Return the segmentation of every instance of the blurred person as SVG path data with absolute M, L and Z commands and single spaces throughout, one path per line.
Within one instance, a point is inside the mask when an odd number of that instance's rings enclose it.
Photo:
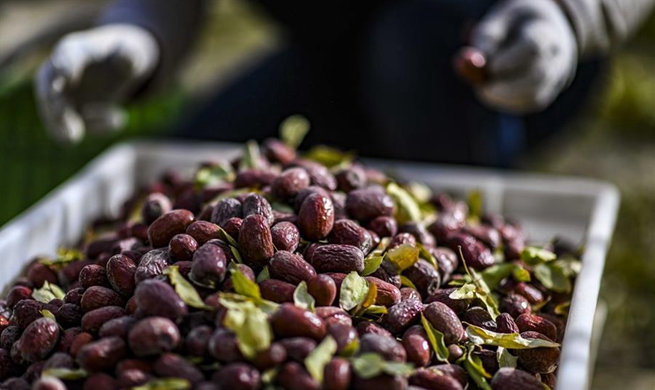
M 301 113 L 309 118 L 313 126 L 306 144 L 325 143 L 359 150 L 362 155 L 457 163 L 510 167 L 523 152 L 563 126 L 583 106 L 602 67 L 602 58 L 634 31 L 650 11 L 655 0 L 373 0 L 317 2 L 276 0 L 256 1 L 284 26 L 289 40 L 284 47 L 216 93 L 174 130 L 176 135 L 187 138 L 242 141 L 275 135 L 279 123 L 290 114 Z M 106 10 L 95 29 L 65 35 L 37 75 L 37 94 L 41 113 L 48 129 L 60 140 L 76 142 L 88 132 L 97 133 L 118 129 L 124 121 L 121 106 L 137 96 L 154 91 L 172 78 L 200 30 L 207 3 L 201 0 L 117 0 Z M 478 49 L 486 58 L 485 81 L 471 84 L 454 74 L 453 59 L 465 44 Z

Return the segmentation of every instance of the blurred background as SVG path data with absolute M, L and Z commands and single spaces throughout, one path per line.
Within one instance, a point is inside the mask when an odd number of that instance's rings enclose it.
M 622 191 L 622 205 L 612 247 L 607 261 L 601 294 L 609 310 L 596 365 L 592 389 L 654 389 L 655 385 L 655 19 L 652 15 L 634 39 L 615 54 L 593 101 L 568 129 L 542 145 L 521 163 L 522 170 L 597 178 L 615 183 Z M 276 26 L 263 12 L 244 0 L 224 0 L 215 3 L 199 43 L 181 73 L 179 83 L 156 97 L 134 103 L 129 108 L 129 123 L 126 130 L 112 137 L 88 137 L 79 145 L 72 147 L 59 146 L 48 139 L 37 114 L 33 94 L 32 76 L 58 38 L 67 32 L 88 27 L 106 2 L 102 0 L 0 0 L 0 170 L 0 225 L 9 221 L 80 169 L 87 162 L 110 145 L 129 138 L 160 135 L 179 117 L 194 107 L 194 102 L 225 84 L 232 76 L 245 71 L 269 51 L 281 44 L 283 36 Z

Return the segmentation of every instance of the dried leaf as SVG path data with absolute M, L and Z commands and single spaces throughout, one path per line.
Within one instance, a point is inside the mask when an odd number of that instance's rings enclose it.
M 296 288 L 293 295 L 295 307 L 296 306 L 306 310 L 315 311 L 315 300 L 313 296 L 308 292 L 307 283 L 302 280 Z
M 64 291 L 58 286 L 45 281 L 42 287 L 38 289 L 33 290 L 32 294 L 32 298 L 38 301 L 43 303 L 47 303 L 55 299 L 63 299 L 65 295 Z
M 250 359 L 254 357 L 258 352 L 265 350 L 270 347 L 273 337 L 271 328 L 266 313 L 258 307 L 251 301 L 245 300 L 240 302 L 235 300 L 229 300 L 222 296 L 219 301 L 227 310 L 224 320 L 225 327 L 231 330 L 236 334 L 239 348 L 243 355 Z
M 191 384 L 188 380 L 180 378 L 153 378 L 145 384 L 137 387 L 133 387 L 132 390 L 185 390 L 191 388 Z
M 192 307 L 200 309 L 211 309 L 211 307 L 207 306 L 201 298 L 193 285 L 185 279 L 179 271 L 179 266 L 172 265 L 164 269 L 163 273 L 168 276 L 177 294 L 182 300 L 186 304 Z
M 43 377 L 49 376 L 58 378 L 66 380 L 78 380 L 84 378 L 88 376 L 88 374 L 85 370 L 81 369 L 74 369 L 76 370 L 65 368 L 50 368 L 43 371 L 41 375 Z
M 239 166 L 239 170 L 255 169 L 259 169 L 261 155 L 260 151 L 259 146 L 256 141 L 252 140 L 246 142 L 243 155 L 242 155 Z
M 551 348 L 559 347 L 561 345 L 547 340 L 537 339 L 528 339 L 524 338 L 518 333 L 499 333 L 491 331 L 469 324 L 466 331 L 470 341 L 477 345 L 489 345 L 501 347 L 509 349 L 525 349 L 540 348 L 544 347 Z
M 444 339 L 444 334 L 432 326 L 432 324 L 421 314 L 421 323 L 428 337 L 430 344 L 432 348 L 435 353 L 437 360 L 442 361 L 440 362 L 448 363 L 449 351 L 445 344 Z
M 375 272 L 380 266 L 384 258 L 383 256 L 368 256 L 364 261 L 364 269 L 362 272 L 362 276 L 367 276 Z
M 369 290 L 368 282 L 354 271 L 346 276 L 341 284 L 339 303 L 341 308 L 347 311 L 351 310 L 360 305 L 367 297 Z
M 572 290 L 572 285 L 564 270 L 556 263 L 543 263 L 535 266 L 533 269 L 535 277 L 545 287 L 550 290 L 561 293 L 568 293 Z
M 337 350 L 337 344 L 332 336 L 326 336 L 318 346 L 313 350 L 309 354 L 304 360 L 304 364 L 307 370 L 310 374 L 319 384 L 323 382 L 323 377 L 324 369 L 331 360 Z
M 303 115 L 292 115 L 285 119 L 280 126 L 280 139 L 286 144 L 292 148 L 296 149 L 299 147 L 310 128 L 310 122 Z
M 518 358 L 512 355 L 507 349 L 502 347 L 498 347 L 496 354 L 498 363 L 500 368 L 506 367 L 517 368 L 517 362 Z
M 554 261 L 558 257 L 554 253 L 546 249 L 529 246 L 523 250 L 521 254 L 521 258 L 526 264 L 533 265 Z
M 234 289 L 236 293 L 253 299 L 257 301 L 261 301 L 262 299 L 260 289 L 257 283 L 249 279 L 236 267 L 231 267 L 231 275 Z
M 200 168 L 196 173 L 194 177 L 194 186 L 196 190 L 200 190 L 208 186 L 217 185 L 226 182 L 234 181 L 235 175 L 232 165 L 225 161 L 220 161 L 217 165 L 209 167 Z
M 385 257 L 389 262 L 391 262 L 398 271 L 401 272 L 415 264 L 419 260 L 419 256 L 420 250 L 419 248 L 410 244 L 403 244 L 399 246 L 388 251 Z
M 395 217 L 397 220 L 399 225 L 409 222 L 420 222 L 422 216 L 420 208 L 416 200 L 403 188 L 396 183 L 392 182 L 387 185 L 386 190 L 387 194 L 393 199 L 396 206 Z

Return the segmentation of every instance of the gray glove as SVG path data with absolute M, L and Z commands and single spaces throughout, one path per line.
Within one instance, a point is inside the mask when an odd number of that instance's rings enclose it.
M 48 130 L 54 138 L 63 142 L 72 143 L 80 141 L 86 132 L 100 133 L 114 131 L 123 125 L 125 116 L 119 105 L 152 74 L 159 60 L 159 48 L 155 39 L 148 31 L 135 25 L 117 24 L 103 26 L 86 31 L 69 34 L 58 43 L 51 57 L 39 70 L 36 80 L 36 91 L 40 113 Z
M 487 59 L 488 82 L 476 87 L 476 93 L 483 102 L 499 110 L 519 114 L 524 114 L 545 109 L 567 87 L 574 77 L 578 58 L 576 39 L 572 28 L 564 12 L 554 0 L 504 0 L 493 7 L 476 27 L 472 34 L 471 45 L 484 53 Z

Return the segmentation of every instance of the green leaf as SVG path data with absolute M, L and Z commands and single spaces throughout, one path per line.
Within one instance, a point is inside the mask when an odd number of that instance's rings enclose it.
M 545 287 L 550 290 L 561 293 L 569 293 L 572 288 L 571 282 L 561 267 L 554 263 L 544 263 L 536 265 L 533 269 L 535 277 Z
M 363 379 L 368 379 L 373 378 L 383 373 L 382 366 L 384 362 L 383 358 L 379 354 L 373 353 L 364 353 L 359 356 L 355 357 L 351 362 L 352 367 L 357 376 Z
M 476 291 L 476 297 L 481 300 L 484 305 L 486 309 L 493 318 L 495 318 L 500 315 L 499 308 L 498 310 L 498 305 L 494 298 L 491 294 L 484 292 Z
M 412 364 L 408 363 L 404 363 L 388 361 L 385 361 L 382 366 L 383 372 L 389 375 L 394 376 L 398 376 L 407 377 L 414 373 L 414 368 Z
M 269 270 L 267 266 L 266 265 L 258 275 L 257 274 L 256 282 L 259 283 L 264 282 L 262 281 L 266 280 L 270 279 L 270 275 Z
M 500 368 L 506 367 L 515 368 L 517 367 L 517 362 L 518 358 L 512 355 L 507 349 L 502 347 L 498 347 L 496 354 L 498 363 Z
M 207 306 L 199 295 L 197 291 L 192 284 L 185 279 L 179 271 L 179 266 L 172 265 L 164 269 L 163 274 L 167 275 L 177 294 L 182 300 L 186 304 L 192 307 L 200 309 L 211 309 L 211 307 Z
M 511 263 L 503 263 L 494 265 L 482 271 L 480 275 L 491 290 L 492 290 L 499 286 L 502 280 L 512 275 L 516 281 L 523 282 L 527 282 L 531 280 L 529 271 L 519 265 Z
M 230 246 L 230 250 L 235 259 L 236 262 L 240 264 L 244 263 L 243 262 L 243 260 L 237 248 L 233 246 Z
M 209 167 L 200 168 L 196 173 L 194 177 L 194 186 L 196 190 L 200 190 L 208 186 L 221 184 L 221 183 L 233 181 L 236 176 L 232 167 L 227 161 L 220 161 L 217 165 Z
M 492 390 L 491 386 L 488 384 L 487 379 L 491 378 L 491 374 L 487 373 L 482 364 L 481 360 L 478 356 L 473 354 L 473 348 L 469 348 L 466 354 L 466 358 L 463 362 L 463 365 L 469 376 L 477 385 L 481 390 Z
M 43 303 L 47 303 L 54 299 L 64 299 L 65 294 L 61 288 L 55 284 L 51 284 L 47 281 L 45 281 L 42 287 L 38 289 L 35 289 L 32 293 L 32 298 L 38 301 Z
M 480 190 L 469 191 L 467 198 L 467 203 L 469 211 L 469 217 L 472 217 L 478 220 L 482 216 L 483 212 L 483 196 Z
M 432 324 L 421 314 L 421 322 L 436 356 L 439 361 L 447 363 L 449 355 L 449 351 L 445 344 L 444 339 L 444 334 L 432 326 Z
M 50 311 L 46 309 L 44 309 L 39 311 L 41 315 L 45 318 L 48 318 L 56 321 L 56 318 L 54 314 Z
M 495 318 L 500 314 L 497 303 L 491 293 L 491 289 L 487 284 L 482 276 L 472 269 L 468 268 L 460 245 L 459 250 L 460 257 L 465 270 L 472 283 L 476 285 L 475 294 L 476 298 L 480 299 L 491 316 Z
M 188 380 L 180 378 L 153 378 L 145 384 L 137 387 L 132 387 L 132 390 L 185 390 L 191 388 L 191 384 Z
M 545 340 L 539 339 L 528 339 L 524 338 L 518 333 L 512 333 L 510 334 L 494 332 L 469 324 L 466 331 L 470 341 L 477 345 L 489 345 L 501 347 L 509 349 L 528 349 L 545 347 L 548 348 L 560 347 L 560 344 Z
M 399 246 L 388 251 L 385 257 L 389 262 L 391 262 L 398 271 L 401 272 L 415 264 L 419 260 L 419 256 L 420 250 L 419 248 L 410 244 L 403 244 Z
M 309 354 L 304 360 L 304 364 L 307 370 L 314 380 L 321 384 L 323 380 L 324 369 L 331 360 L 337 350 L 337 344 L 332 336 L 326 336 L 320 344 L 313 350 Z
M 60 368 L 50 368 L 43 371 L 41 375 L 43 377 L 48 376 L 55 377 L 66 380 L 78 380 L 84 378 L 88 376 L 88 374 L 85 370 L 81 369 L 77 369 L 73 370 L 74 369 Z
M 343 152 L 334 148 L 322 145 L 317 145 L 304 154 L 304 158 L 317 162 L 329 168 L 333 168 L 339 166 L 343 166 L 350 165 L 355 157 L 354 152 Z
M 353 369 L 357 376 L 364 379 L 368 379 L 376 377 L 384 373 L 394 376 L 410 376 L 413 372 L 413 366 L 410 364 L 384 361 L 380 355 L 375 353 L 365 353 L 352 359 L 351 364 Z
M 370 305 L 369 307 L 365 309 L 363 315 L 374 315 L 372 316 L 387 314 L 387 309 L 385 306 L 379 305 Z
M 418 289 L 410 279 L 403 275 L 400 275 L 401 283 L 402 286 L 407 287 L 413 288 L 413 289 L 418 291 Z
M 252 140 L 246 142 L 243 155 L 242 155 L 239 166 L 239 170 L 254 169 L 258 169 L 260 164 L 260 150 L 258 145 L 256 141 Z
M 222 240 L 226 242 L 231 246 L 237 248 L 238 248 L 238 244 L 236 240 L 232 237 L 221 227 L 217 225 L 215 226 L 218 226 L 219 232 L 219 236 Z
M 58 286 L 54 284 L 51 284 L 49 285 L 50 289 L 57 299 L 62 299 L 65 297 L 66 293 Z
M 386 191 L 391 198 L 393 199 L 396 206 L 395 217 L 399 225 L 409 222 L 420 222 L 422 216 L 420 208 L 415 199 L 406 190 L 395 183 L 391 182 L 386 187 Z
M 368 282 L 354 271 L 345 276 L 340 289 L 339 303 L 341 308 L 347 311 L 353 309 L 362 303 L 367 297 L 369 290 Z
M 523 250 L 521 254 L 521 258 L 526 264 L 533 265 L 554 261 L 557 257 L 554 253 L 546 249 L 529 246 Z
M 308 292 L 307 283 L 302 280 L 296 288 L 293 295 L 295 307 L 296 306 L 306 310 L 315 311 L 315 300 L 313 296 Z
M 373 283 L 368 283 L 368 291 L 366 296 L 363 301 L 359 304 L 353 312 L 355 316 L 361 316 L 365 312 L 366 312 L 368 308 L 374 304 L 377 298 L 378 291 L 377 286 Z
M 511 263 L 505 263 L 503 264 L 497 264 L 483 270 L 480 274 L 489 288 L 493 290 L 494 289 L 499 286 L 502 280 L 508 277 L 513 273 L 516 268 L 521 268 L 516 265 Z
M 57 250 L 57 255 L 54 259 L 46 258 L 39 258 L 38 261 L 42 264 L 48 266 L 59 266 L 64 265 L 68 263 L 78 261 L 84 259 L 84 253 L 78 250 L 74 249 L 69 249 L 61 248 Z
M 222 296 L 219 301 L 227 310 L 224 322 L 225 327 L 231 330 L 236 334 L 239 348 L 243 355 L 251 360 L 258 352 L 265 350 L 270 347 L 273 337 L 271 328 L 266 313 L 259 308 L 251 301 L 246 300 L 239 302 L 235 300 L 229 300 Z
M 285 119 L 280 126 L 280 137 L 283 142 L 292 148 L 296 149 L 299 147 L 310 128 L 310 122 L 303 115 L 292 115 Z
M 340 354 L 343 357 L 350 357 L 352 356 L 358 351 L 359 347 L 359 339 L 357 338 L 351 341 L 347 346 L 343 348 Z
M 449 296 L 449 298 L 457 300 L 472 299 L 476 298 L 476 294 L 477 286 L 471 282 L 465 284 L 456 290 L 452 292 Z
M 582 262 L 579 260 L 571 258 L 564 258 L 553 261 L 553 265 L 561 268 L 565 275 L 570 278 L 577 276 L 581 272 L 582 266 Z
M 362 272 L 362 276 L 367 276 L 375 272 L 380 266 L 384 258 L 384 256 L 370 256 L 364 259 L 364 269 Z
M 569 314 L 571 303 L 572 302 L 568 301 L 563 303 L 559 304 L 555 307 L 554 312 L 555 314 L 565 316 Z
M 439 268 L 438 264 L 435 258 L 432 254 L 423 244 L 417 242 L 416 246 L 418 247 L 419 251 L 419 257 L 426 260 L 432 264 L 434 268 L 438 270 Z
M 517 266 L 512 272 L 514 279 L 520 282 L 527 282 L 531 281 L 531 276 L 529 271 L 523 267 Z
M 262 383 L 266 384 L 264 385 L 269 385 L 273 383 L 278 373 L 278 368 L 274 367 L 263 372 L 261 376 Z
M 419 182 L 413 181 L 407 184 L 406 188 L 408 192 L 417 202 L 422 203 L 426 203 L 430 201 L 432 197 L 433 193 L 431 189 L 426 184 Z
M 238 294 L 254 299 L 258 301 L 262 299 L 260 289 L 257 283 L 247 278 L 236 266 L 231 269 L 231 274 L 233 285 L 234 291 Z

